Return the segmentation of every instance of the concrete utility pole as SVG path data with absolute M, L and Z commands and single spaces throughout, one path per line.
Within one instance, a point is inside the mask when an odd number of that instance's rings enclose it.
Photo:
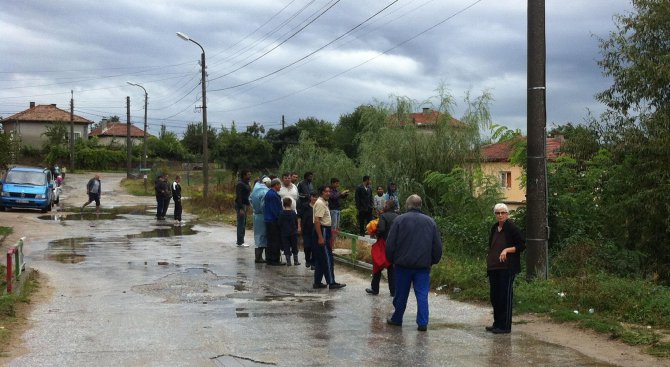
M 176 32 L 177 36 L 183 40 L 193 42 L 202 50 L 201 57 L 201 74 L 202 96 L 202 119 L 203 141 L 203 198 L 206 199 L 208 195 L 208 139 L 207 116 L 207 109 L 206 105 L 207 101 L 206 96 L 206 75 L 205 52 L 203 47 L 197 42 L 192 39 L 187 35 L 181 32 Z
M 144 117 L 143 148 L 143 152 L 141 162 L 141 168 L 146 168 L 147 166 L 147 112 L 148 98 L 148 94 L 146 90 L 142 85 L 134 83 L 127 81 L 127 84 L 139 87 L 143 89 L 145 97 L 144 100 Z
M 132 166 L 131 162 L 132 152 L 131 129 L 130 112 L 130 97 L 128 96 L 126 97 L 127 107 L 127 136 L 126 140 L 127 148 L 127 178 L 131 178 L 131 172 Z
M 527 222 L 526 234 L 527 248 L 527 278 L 540 277 L 545 280 L 548 276 L 548 233 L 547 206 L 546 147 L 546 73 L 545 10 L 545 0 L 528 0 L 528 31 L 527 124 Z
M 70 155 L 70 172 L 75 173 L 75 164 L 74 141 L 74 115 L 73 111 L 74 109 L 73 90 L 71 90 L 70 113 L 70 137 L 69 141 Z

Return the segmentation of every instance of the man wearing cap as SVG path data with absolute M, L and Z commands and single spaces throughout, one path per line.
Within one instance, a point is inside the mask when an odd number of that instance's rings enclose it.
M 155 182 L 155 194 L 157 205 L 157 209 L 156 220 L 165 220 L 165 214 L 167 211 L 167 205 L 169 205 L 169 200 L 166 202 L 165 198 L 171 196 L 169 192 L 169 187 L 167 181 L 167 174 L 161 173 L 157 178 Z
M 253 211 L 253 225 L 255 245 L 255 263 L 264 263 L 265 261 L 262 256 L 267 246 L 266 227 L 264 220 L 264 200 L 265 196 L 268 191 L 271 179 L 265 175 L 262 179 L 257 181 L 251 193 L 250 199 Z

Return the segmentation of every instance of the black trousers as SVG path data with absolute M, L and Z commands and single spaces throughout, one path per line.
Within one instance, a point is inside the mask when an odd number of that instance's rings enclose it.
M 174 208 L 174 220 L 179 221 L 183 220 L 182 219 L 182 207 L 181 200 L 179 199 L 175 199 L 174 202 L 175 207 Z
M 513 290 L 513 283 L 516 275 L 510 270 L 502 269 L 488 271 L 488 275 L 490 286 L 490 298 L 493 309 L 494 319 L 493 326 L 499 329 L 508 331 L 511 330 L 512 320 Z
M 395 273 L 393 265 L 392 265 L 387 269 L 388 285 L 390 293 L 393 297 L 395 294 Z M 383 269 L 378 272 L 373 274 L 371 284 L 371 288 L 375 293 L 379 293 L 379 287 L 382 273 Z
M 163 218 L 165 218 L 167 212 L 171 199 L 171 197 L 163 197 L 163 204 L 161 216 Z
M 266 226 L 267 245 L 266 254 L 266 261 L 269 263 L 275 262 L 280 262 L 281 236 L 280 231 L 280 227 L 278 222 L 265 222 Z
M 367 211 L 363 211 L 359 210 L 358 212 L 358 216 L 359 234 L 363 235 L 367 234 L 366 227 L 368 223 L 372 220 L 372 211 L 371 209 Z

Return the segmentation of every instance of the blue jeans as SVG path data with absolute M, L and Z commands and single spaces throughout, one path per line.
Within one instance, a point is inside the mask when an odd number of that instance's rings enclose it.
M 322 231 L 322 235 L 326 243 L 322 246 L 318 244 L 318 238 L 315 234 L 312 254 L 315 267 L 314 278 L 314 284 L 319 284 L 324 277 L 328 285 L 335 283 L 332 251 L 330 247 L 331 229 L 330 227 L 321 226 Z
M 341 210 L 330 210 L 331 220 L 331 230 L 335 231 L 339 229 L 340 220 L 341 216 Z
M 417 314 L 416 321 L 418 326 L 428 326 L 429 317 L 428 296 L 430 284 L 430 269 L 417 269 L 407 268 L 395 265 L 395 277 L 396 287 L 393 302 L 395 310 L 391 319 L 397 323 L 402 324 L 403 317 L 406 307 L 409 295 L 410 287 L 413 286 L 415 295 L 417 300 Z
M 240 210 L 247 208 L 245 205 L 240 205 L 236 203 L 235 205 L 237 220 L 237 245 L 242 245 L 244 242 L 245 233 L 246 225 L 246 210 L 244 215 L 240 215 Z

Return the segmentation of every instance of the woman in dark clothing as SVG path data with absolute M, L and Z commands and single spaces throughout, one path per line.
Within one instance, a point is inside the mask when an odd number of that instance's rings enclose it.
M 513 284 L 515 276 L 520 272 L 520 253 L 526 249 L 525 240 L 521 232 L 516 225 L 509 220 L 509 211 L 505 204 L 500 203 L 495 205 L 494 211 L 497 221 L 490 230 L 489 243 L 489 249 L 487 259 L 487 273 L 490 284 L 490 298 L 493 309 L 494 319 L 493 325 L 487 326 L 486 330 L 496 334 L 506 334 L 511 332 L 513 295 Z
M 388 233 L 395 218 L 399 215 L 394 209 L 396 205 L 395 201 L 393 198 L 385 202 L 383 211 L 378 220 L 376 235 L 377 241 L 373 246 L 373 253 L 379 251 L 383 256 L 383 260 L 387 260 L 379 263 L 374 258 L 377 256 L 373 256 L 373 277 L 371 284 L 371 288 L 367 288 L 366 291 L 368 294 L 375 295 L 379 294 L 379 286 L 382 272 L 385 267 L 387 270 L 387 274 L 389 290 L 391 296 L 395 296 L 395 288 L 394 269 L 392 264 L 390 264 L 386 258 L 385 240 Z

